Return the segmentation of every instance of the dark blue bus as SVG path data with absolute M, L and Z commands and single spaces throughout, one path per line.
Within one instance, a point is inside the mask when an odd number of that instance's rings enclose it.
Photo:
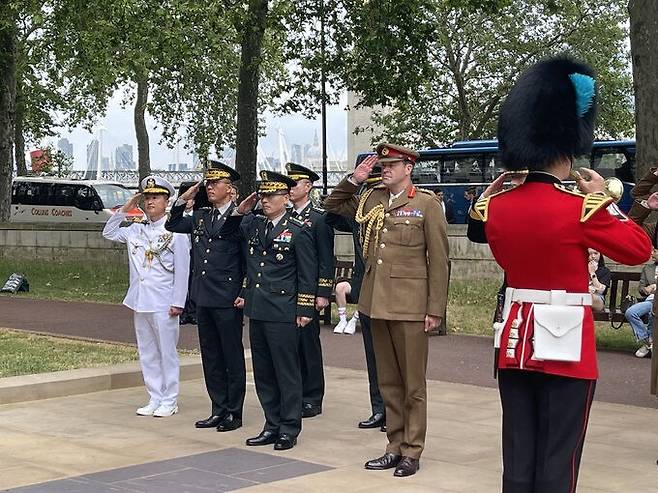
M 451 147 L 423 150 L 419 151 L 420 157 L 414 169 L 413 180 L 417 186 L 434 190 L 443 190 L 445 202 L 453 209 L 455 223 L 465 223 L 469 205 L 466 192 L 474 193 L 477 197 L 485 187 L 503 171 L 498 156 L 497 140 L 456 141 Z M 578 158 L 574 164 L 574 168 L 586 167 L 594 169 L 605 178 L 617 176 L 624 184 L 624 194 L 619 204 L 623 211 L 627 211 L 633 203 L 629 193 L 635 181 L 635 141 L 596 141 L 589 156 Z M 358 155 L 357 164 L 369 154 Z

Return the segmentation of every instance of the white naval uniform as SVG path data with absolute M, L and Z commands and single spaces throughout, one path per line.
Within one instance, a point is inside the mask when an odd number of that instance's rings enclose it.
M 127 244 L 130 270 L 130 285 L 123 304 L 134 311 L 134 322 L 141 366 L 145 385 L 150 396 L 150 402 L 157 405 L 172 406 L 176 404 L 179 388 L 179 362 L 176 348 L 179 334 L 179 317 L 170 317 L 168 311 L 171 306 L 183 308 L 186 300 L 190 259 L 190 243 L 187 235 L 168 232 L 165 228 L 166 216 L 154 223 L 136 223 L 126 227 L 120 226 L 126 215 L 118 211 L 106 223 L 102 234 L 106 239 Z

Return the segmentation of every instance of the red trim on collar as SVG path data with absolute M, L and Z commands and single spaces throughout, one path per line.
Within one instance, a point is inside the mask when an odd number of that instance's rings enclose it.
M 408 191 L 407 197 L 410 198 L 414 198 L 414 197 L 416 193 L 416 187 L 413 185 L 412 184 Z

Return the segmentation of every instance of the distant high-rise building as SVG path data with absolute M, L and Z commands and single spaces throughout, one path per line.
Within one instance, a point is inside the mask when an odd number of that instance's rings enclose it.
M 97 139 L 93 139 L 87 146 L 87 157 L 86 172 L 84 178 L 87 179 L 95 179 L 98 168 L 98 162 L 99 142 Z
M 135 170 L 135 164 L 133 158 L 133 146 L 128 144 L 124 144 L 115 148 L 115 170 Z
M 57 148 L 60 151 L 67 157 L 73 158 L 73 146 L 71 142 L 66 138 L 62 138 L 58 140 Z
M 291 158 L 292 162 L 299 164 L 302 164 L 302 146 L 298 144 L 293 144 L 291 150 Z

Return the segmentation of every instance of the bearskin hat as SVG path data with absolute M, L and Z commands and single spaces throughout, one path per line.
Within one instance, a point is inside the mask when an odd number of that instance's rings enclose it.
M 587 65 L 566 57 L 558 57 L 542 61 L 530 67 L 519 77 L 501 106 L 497 130 L 501 159 L 504 167 L 511 171 L 524 169 L 541 170 L 559 159 L 582 155 L 590 152 L 593 140 L 594 123 L 596 112 L 596 83 L 593 70 Z

